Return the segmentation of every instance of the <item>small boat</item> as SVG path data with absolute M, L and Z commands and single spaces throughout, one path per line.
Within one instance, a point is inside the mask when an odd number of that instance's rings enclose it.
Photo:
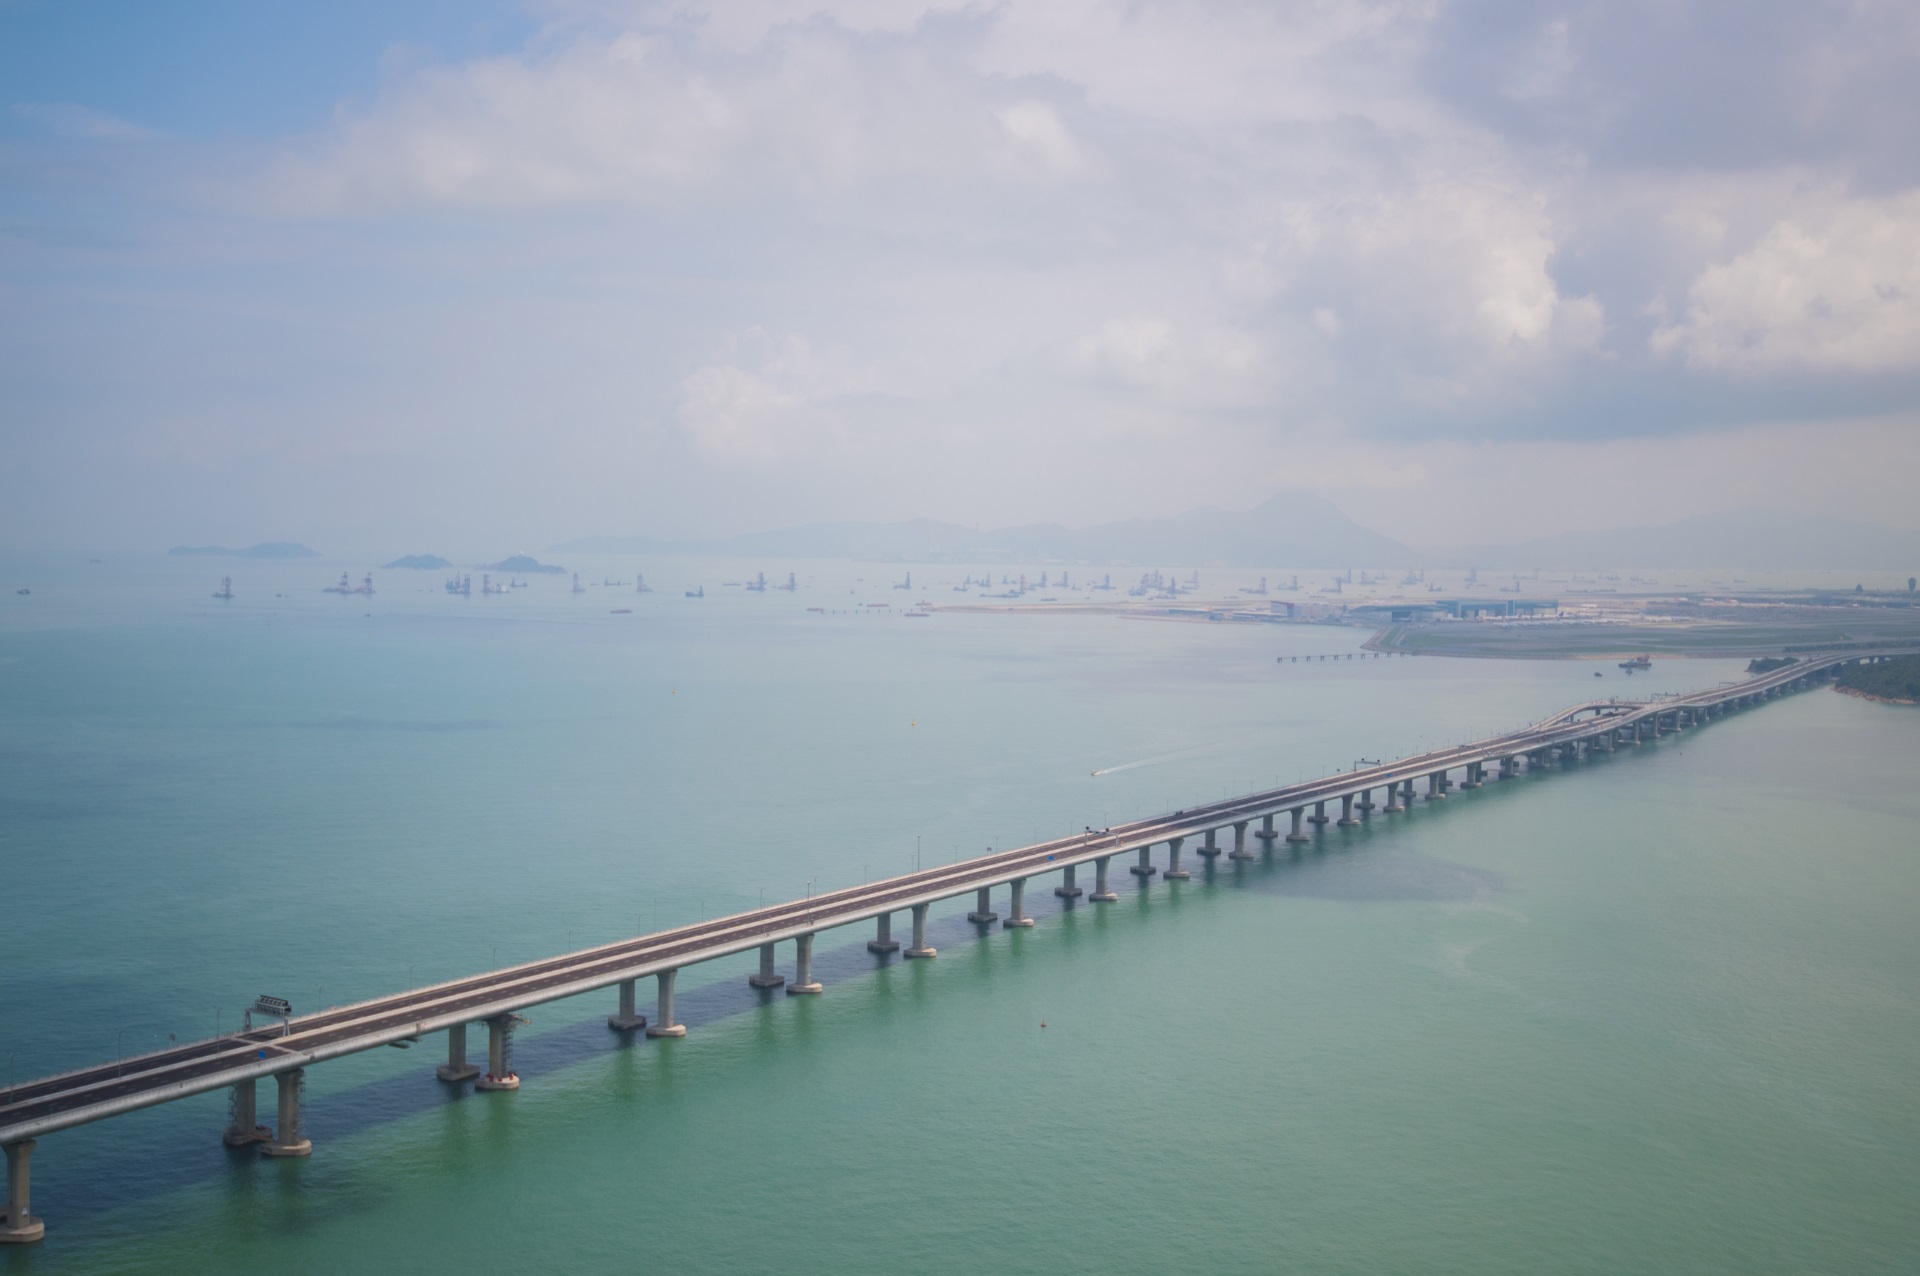
M 704 598 L 704 586 L 698 587 L 685 591 L 684 596 L 688 598 Z
M 618 615 L 627 615 L 632 614 L 632 608 L 618 608 L 612 610 L 611 614 Z
M 222 587 L 212 595 L 215 599 L 230 600 L 234 597 L 231 586 L 231 576 L 223 578 Z
M 1619 663 L 1618 667 L 1629 672 L 1637 670 L 1650 670 L 1652 663 L 1649 655 L 1640 655 Z
M 30 589 L 22 587 L 16 590 L 17 595 L 25 596 L 30 594 Z

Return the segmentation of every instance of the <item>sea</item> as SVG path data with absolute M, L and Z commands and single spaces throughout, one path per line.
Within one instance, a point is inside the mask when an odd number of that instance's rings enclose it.
M 1638 748 L 1454 795 L 1242 863 L 1187 857 L 1190 882 L 1114 874 L 1117 903 L 1064 902 L 1033 880 L 1028 932 L 968 924 L 969 898 L 935 907 L 930 962 L 868 953 L 866 925 L 819 937 L 816 998 L 749 989 L 750 954 L 681 972 L 682 1040 L 629 1039 L 606 1029 L 612 991 L 528 1008 L 514 1048 L 520 1091 L 485 1094 L 435 1081 L 443 1036 L 312 1066 L 305 1077 L 310 1160 L 273 1161 L 222 1146 L 228 1097 L 212 1093 L 41 1138 L 31 1184 L 45 1243 L 0 1249 L 0 1273 L 922 1272 L 1915 1272 L 1920 1251 L 1920 712 L 1813 690 Z M 447 571 L 153 555 L 0 558 L 0 1086 L 230 1030 L 258 994 L 314 1010 L 1507 730 L 1589 698 L 1677 693 L 1742 678 L 1739 660 L 1540 661 L 1374 656 L 1360 628 L 1088 615 L 1092 571 L 995 611 L 952 612 L 1007 566 L 583 559 L 497 595 L 447 593 Z M 1202 571 L 1199 597 L 1227 597 L 1298 573 Z M 374 594 L 323 594 L 325 585 L 372 570 Z

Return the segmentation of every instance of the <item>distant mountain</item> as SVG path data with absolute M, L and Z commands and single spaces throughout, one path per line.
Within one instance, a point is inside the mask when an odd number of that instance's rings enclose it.
M 709 540 L 597 537 L 572 541 L 550 548 L 553 553 L 830 557 L 895 561 L 987 561 L 1192 566 L 1334 567 L 1399 565 L 1417 557 L 1405 545 L 1357 525 L 1323 497 L 1298 493 L 1274 497 L 1244 514 L 1206 508 L 1169 518 L 1128 520 L 1078 530 L 1048 523 L 979 533 L 963 526 L 923 519 L 897 523 L 831 523 Z
M 1697 568 L 1920 571 L 1920 534 L 1819 516 L 1759 511 L 1740 511 L 1695 516 L 1672 524 L 1592 532 L 1571 532 L 1504 546 L 1481 545 L 1432 557 L 1453 565 L 1499 568 Z
M 565 569 L 561 566 L 544 564 L 527 555 L 514 555 L 497 563 L 481 565 L 489 570 L 513 573 L 564 573 Z
M 262 543 L 239 549 L 216 546 L 199 547 L 177 546 L 169 550 L 169 554 L 177 556 L 218 556 L 263 559 L 267 558 L 280 559 L 318 557 L 318 552 L 302 544 L 296 543 L 277 542 L 273 543 Z
M 431 570 L 444 569 L 453 566 L 450 561 L 435 555 L 407 555 L 383 565 L 383 569 L 408 569 Z

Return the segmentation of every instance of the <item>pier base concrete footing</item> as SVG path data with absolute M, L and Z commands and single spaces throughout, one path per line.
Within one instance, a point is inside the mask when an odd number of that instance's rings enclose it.
M 678 1038 L 685 1037 L 687 1032 L 685 1025 L 676 1023 L 667 1025 L 651 1024 L 645 1028 L 645 1035 L 650 1038 Z
M 520 1087 L 520 1080 L 516 1073 L 500 1077 L 486 1075 L 479 1077 L 474 1084 L 477 1091 L 517 1091 Z
M 5 1146 L 7 1193 L 4 1210 L 0 1210 L 0 1243 L 23 1244 L 39 1242 L 45 1238 L 44 1221 L 31 1215 L 30 1208 L 30 1158 L 37 1141 L 27 1138 Z
M 449 1065 L 440 1065 L 435 1068 L 435 1075 L 440 1081 L 451 1083 L 461 1083 L 479 1076 L 480 1070 L 477 1065 L 463 1064 L 457 1067 Z

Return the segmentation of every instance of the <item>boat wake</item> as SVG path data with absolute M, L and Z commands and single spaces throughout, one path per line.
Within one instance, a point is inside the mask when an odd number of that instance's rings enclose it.
M 1232 745 L 1233 741 L 1220 741 L 1167 754 L 1091 771 L 1091 776 L 1098 777 L 1183 759 L 1228 748 Z

